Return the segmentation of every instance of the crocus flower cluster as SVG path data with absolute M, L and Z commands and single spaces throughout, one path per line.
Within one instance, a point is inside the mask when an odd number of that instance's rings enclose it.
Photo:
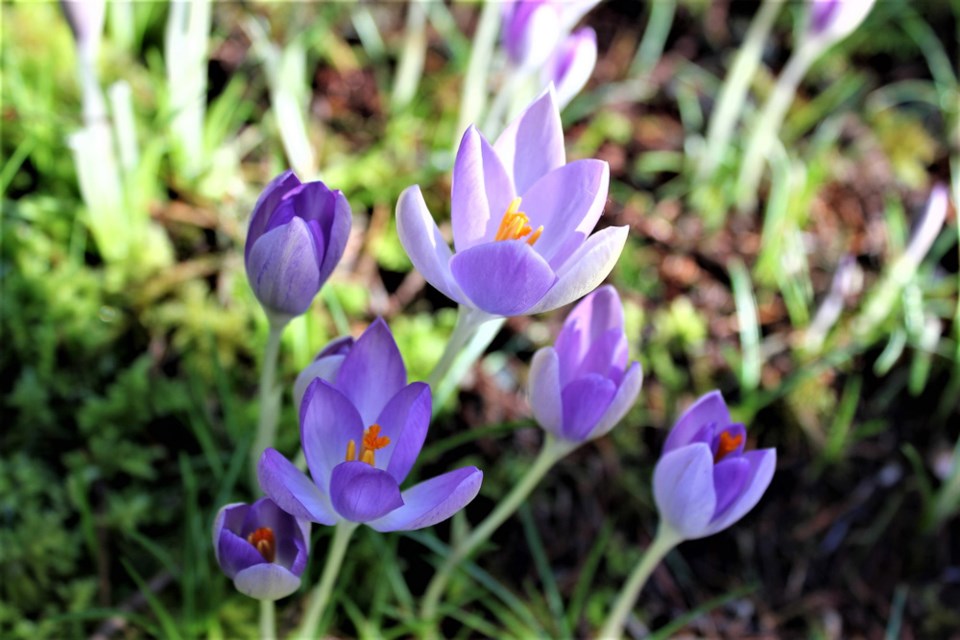
M 274 319 L 287 319 L 304 313 L 341 258 L 348 238 L 351 224 L 351 210 L 341 191 L 328 189 L 321 181 L 302 183 L 292 171 L 287 171 L 276 178 L 267 186 L 254 207 L 245 247 L 245 264 L 249 282 L 257 298 L 267 313 Z
M 582 89 L 591 75 L 597 59 L 596 33 L 588 27 L 581 29 L 570 35 L 570 29 L 600 0 L 517 0 L 504 4 L 502 37 L 503 47 L 511 64 L 516 68 L 525 72 L 539 71 L 541 81 L 544 86 L 552 82 L 557 88 L 558 104 L 561 109 Z
M 216 517 L 213 528 L 214 549 L 218 563 L 240 592 L 259 600 L 275 600 L 291 594 L 299 588 L 302 574 L 306 566 L 309 549 L 310 523 L 293 517 L 279 508 L 271 499 L 263 498 L 250 505 L 239 503 L 229 504 L 221 508 Z
M 776 463 L 776 452 L 772 448 L 745 452 L 746 432 L 744 425 L 734 424 L 721 394 L 715 391 L 701 397 L 681 416 L 669 434 L 654 472 L 653 488 L 655 500 L 662 519 L 681 539 L 694 539 L 712 535 L 734 524 L 755 506 L 771 482 Z
M 607 284 L 584 298 L 567 317 L 554 346 L 538 350 L 532 360 L 529 385 L 530 400 L 536 420 L 544 429 L 562 439 L 573 442 L 581 442 L 603 436 L 623 418 L 635 402 L 642 384 L 642 370 L 638 362 L 628 364 L 628 346 L 624 325 L 622 305 L 615 289 Z
M 609 168 L 605 161 L 587 159 L 566 163 L 560 117 L 553 91 L 549 89 L 511 123 L 492 146 L 473 126 L 463 136 L 453 170 L 451 215 L 456 253 L 450 251 L 431 216 L 417 185 L 402 192 L 397 207 L 398 235 L 413 264 L 433 286 L 458 303 L 495 316 L 511 316 L 544 312 L 570 303 L 596 288 L 614 267 L 626 240 L 628 227 L 610 227 L 590 236 L 603 210 L 609 186 Z
M 424 441 L 431 416 L 431 388 L 422 382 L 407 384 L 405 367 L 395 341 L 385 323 L 378 318 L 353 345 L 346 341 L 335 342 L 319 360 L 326 360 L 330 368 L 309 383 L 300 406 L 301 444 L 310 472 L 310 479 L 273 448 L 265 450 L 257 470 L 262 490 L 286 512 L 310 521 L 330 526 L 344 520 L 366 524 L 379 531 L 411 530 L 429 526 L 449 518 L 478 495 L 483 473 L 475 467 L 464 467 L 427 480 L 401 492 L 399 488 L 414 464 Z

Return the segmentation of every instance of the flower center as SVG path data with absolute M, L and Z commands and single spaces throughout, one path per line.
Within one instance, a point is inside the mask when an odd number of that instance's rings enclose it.
M 374 452 L 385 447 L 390 444 L 390 438 L 385 436 L 380 436 L 381 427 L 377 424 L 373 424 L 365 430 L 361 442 L 361 447 L 359 456 L 359 460 L 375 467 Z M 347 445 L 345 461 L 353 461 L 358 459 L 356 448 L 356 444 L 354 440 L 350 440 Z
M 503 216 L 494 241 L 513 240 L 527 237 L 527 243 L 533 245 L 544 231 L 542 225 L 535 230 L 529 225 L 529 219 L 525 213 L 518 210 L 522 199 L 518 197 L 513 199 L 508 208 Z
M 715 463 L 719 462 L 725 457 L 737 449 L 743 441 L 743 434 L 732 435 L 726 430 L 720 433 L 718 449 L 714 457 Z
M 276 554 L 276 546 L 274 533 L 270 527 L 263 527 L 257 529 L 247 536 L 247 540 L 261 555 L 267 562 L 274 562 Z

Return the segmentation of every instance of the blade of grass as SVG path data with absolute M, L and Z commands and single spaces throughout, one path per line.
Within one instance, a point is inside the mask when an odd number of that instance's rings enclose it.
M 588 594 L 593 585 L 593 579 L 601 561 L 614 528 L 610 521 L 605 521 L 590 551 L 579 572 L 579 577 L 567 609 L 568 625 L 572 630 L 576 628 L 584 608 Z
M 130 564 L 126 558 L 120 558 L 120 561 L 127 573 L 136 584 L 140 592 L 146 600 L 149 607 L 157 619 L 161 626 L 163 637 L 175 640 L 182 640 L 183 637 L 175 622 L 174 618 L 145 582 L 135 568 Z
M 559 627 L 554 631 L 561 637 L 570 637 L 571 635 L 562 598 L 541 537 L 530 512 L 529 506 L 525 503 L 520 508 L 518 512 L 524 531 L 524 535 L 542 584 L 547 603 L 555 623 Z
M 737 312 L 741 344 L 742 358 L 739 372 L 741 385 L 747 390 L 755 390 L 759 386 L 761 369 L 760 333 L 756 303 L 749 275 L 740 259 L 736 258 L 730 261 L 729 269 Z

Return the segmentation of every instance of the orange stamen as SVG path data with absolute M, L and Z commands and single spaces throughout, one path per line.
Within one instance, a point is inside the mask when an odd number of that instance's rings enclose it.
M 733 436 L 727 430 L 720 433 L 718 449 L 714 457 L 715 463 L 720 461 L 729 454 L 736 450 L 743 441 L 743 435 L 740 434 Z
M 512 240 L 520 239 L 529 236 L 527 239 L 528 244 L 533 245 L 540 236 L 543 230 L 542 225 L 535 231 L 529 224 L 529 219 L 525 213 L 518 210 L 522 199 L 518 197 L 512 200 L 508 208 L 502 218 L 495 237 L 495 241 Z
M 274 562 L 276 553 L 276 546 L 274 533 L 270 527 L 261 527 L 248 535 L 247 540 L 261 555 L 267 562 Z
M 375 467 L 375 459 L 374 452 L 387 446 L 390 444 L 390 438 L 385 436 L 380 436 L 381 427 L 377 424 L 373 424 L 365 430 L 361 442 L 361 448 L 359 454 L 359 460 Z M 350 440 L 347 445 L 345 461 L 353 461 L 358 459 L 356 448 L 356 444 L 354 440 Z

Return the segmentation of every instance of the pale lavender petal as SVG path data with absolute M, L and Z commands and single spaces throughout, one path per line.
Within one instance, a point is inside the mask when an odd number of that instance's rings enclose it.
M 328 498 L 304 473 L 300 471 L 281 454 L 274 449 L 268 447 L 261 456 L 258 466 L 258 476 L 260 487 L 280 508 L 293 516 L 326 525 L 334 525 L 339 519 L 332 512 Z
M 663 454 L 655 467 L 653 482 L 654 498 L 662 520 L 685 539 L 701 537 L 706 529 L 715 510 L 716 496 L 713 484 L 713 461 L 709 447 L 702 443 L 696 443 Z
M 333 471 L 331 482 L 331 499 L 335 509 L 343 518 L 355 522 L 367 522 L 381 517 L 404 504 L 397 482 L 389 473 L 360 461 L 342 462 Z
M 312 234 L 304 220 L 294 217 L 288 224 L 268 231 L 253 244 L 246 265 L 248 278 L 256 296 L 263 306 L 271 310 L 289 315 L 300 315 L 308 309 L 320 287 L 318 259 Z
M 255 565 L 267 562 L 252 544 L 232 531 L 223 530 L 220 535 L 215 546 L 219 564 L 225 575 L 232 579 L 242 570 Z
M 593 340 L 582 360 L 563 372 L 570 379 L 562 378 L 562 384 L 566 384 L 571 379 L 579 378 L 591 373 L 595 373 L 612 380 L 616 384 L 620 383 L 628 358 L 628 346 L 625 334 L 622 329 L 612 329 Z
M 493 315 L 510 316 L 523 313 L 540 300 L 555 283 L 557 277 L 546 261 L 523 240 L 515 240 L 490 243 L 476 246 L 456 254 L 450 262 L 451 272 L 474 307 Z
M 534 0 L 517 3 L 514 21 L 515 27 L 507 31 L 504 44 L 507 51 L 515 65 L 524 70 L 534 70 L 541 66 L 555 47 L 561 32 L 561 16 L 554 2 L 543 2 Z
M 450 517 L 474 499 L 479 491 L 483 475 L 476 467 L 464 467 L 422 482 L 403 492 L 404 505 L 381 518 L 367 523 L 371 527 L 380 532 L 420 529 L 440 522 Z
M 294 385 L 293 394 L 295 402 L 295 407 L 300 408 L 307 389 L 312 382 L 317 379 L 321 379 L 330 382 L 334 381 L 345 356 L 341 355 L 330 355 L 314 361 L 301 371 L 296 380 Z
M 449 262 L 453 254 L 431 216 L 423 199 L 419 186 L 414 185 L 403 191 L 398 201 L 396 213 L 397 230 L 401 243 L 414 266 L 433 287 L 458 304 L 464 304 L 466 300 L 450 273 Z
M 250 567 L 239 572 L 234 579 L 234 584 L 238 591 L 250 597 L 260 600 L 276 600 L 292 594 L 300 587 L 301 578 L 279 564 L 265 563 Z
M 451 212 L 455 249 L 459 252 L 481 243 L 493 240 L 502 217 L 515 195 L 512 181 L 494 151 L 472 124 L 464 133 L 458 152 L 453 171 L 451 193 Z
M 668 435 L 663 448 L 664 453 L 683 447 L 696 439 L 697 434 L 706 426 L 713 425 L 722 427 L 730 424 L 731 420 L 729 412 L 720 391 L 713 391 L 702 396 L 681 415 Z
M 573 371 L 584 358 L 592 342 L 611 330 L 623 331 L 623 307 L 615 288 L 610 285 L 603 285 L 582 299 L 567 316 L 555 343 L 565 368 Z
M 572 35 L 559 47 L 552 60 L 545 66 L 541 76 L 543 82 L 555 82 L 558 107 L 562 111 L 569 103 L 584 87 L 592 74 L 596 64 L 598 55 L 595 30 L 586 26 Z
M 623 419 L 634 405 L 641 389 L 643 380 L 643 372 L 639 363 L 634 362 L 627 370 L 608 408 L 589 437 L 592 439 L 600 437 L 607 433 Z
M 234 531 L 239 531 L 241 527 L 246 514 L 249 510 L 249 505 L 241 502 L 227 504 L 220 508 L 215 518 L 213 525 L 213 544 L 215 553 L 218 563 L 220 563 L 219 552 L 218 553 L 220 535 L 223 530 Z
M 552 87 L 539 96 L 516 120 L 509 124 L 494 144 L 494 148 L 506 169 L 508 174 L 512 175 L 516 192 L 522 196 L 543 176 L 565 164 L 565 153 L 562 126 Z
M 522 200 L 521 209 L 528 215 L 532 229 L 543 226 L 543 233 L 533 246 L 556 270 L 583 243 L 593 230 L 606 204 L 609 182 L 609 165 L 601 160 L 586 159 L 571 162 L 548 173 L 535 182 L 529 190 L 521 193 Z
M 529 386 L 530 402 L 535 419 L 541 427 L 557 436 L 561 435 L 563 410 L 562 406 L 559 363 L 559 358 L 556 351 L 553 347 L 543 347 L 535 353 L 532 360 L 529 373 Z
M 725 529 L 735 523 L 753 508 L 759 501 L 771 482 L 776 466 L 776 452 L 773 448 L 746 452 L 740 459 L 745 459 L 750 465 L 750 472 L 744 483 L 744 488 L 742 492 L 728 508 L 713 521 L 699 537 L 710 535 Z
M 302 184 L 293 172 L 289 170 L 280 174 L 267 185 L 259 197 L 254 207 L 249 226 L 245 247 L 245 261 L 248 261 L 251 249 L 256 240 L 264 234 L 270 221 L 271 216 L 283 198 L 288 192 Z
M 562 435 L 565 439 L 576 442 L 584 441 L 597 425 L 609 406 L 616 392 L 616 387 L 612 381 L 597 374 L 591 374 L 565 385 L 562 392 L 563 417 L 562 422 Z
M 716 506 L 713 518 L 721 516 L 724 512 L 734 501 L 740 495 L 751 472 L 751 464 L 743 457 L 725 458 L 713 466 L 713 480 L 716 493 Z
M 377 318 L 358 339 L 340 367 L 335 385 L 354 405 L 359 412 L 365 427 L 373 424 L 387 402 L 391 398 L 406 385 L 406 370 L 400 353 L 392 334 L 382 318 Z
M 338 190 L 333 190 L 334 202 L 332 208 L 332 214 L 325 223 L 324 234 L 326 244 L 319 270 L 319 274 L 321 283 L 325 282 L 338 264 L 344 252 L 349 238 L 352 221 L 352 213 L 349 203 L 344 195 Z
M 353 403 L 341 392 L 322 379 L 317 379 L 308 387 L 301 410 L 300 423 L 301 444 L 313 481 L 323 493 L 328 494 L 330 477 L 334 468 L 345 460 L 348 444 L 352 439 L 359 450 L 366 424 L 361 418 Z
M 387 403 L 376 422 L 381 428 L 381 435 L 390 438 L 390 443 L 376 454 L 377 467 L 384 469 L 393 476 L 398 484 L 403 482 L 419 454 L 426 436 L 430 421 L 432 408 L 431 388 L 423 382 L 414 382 L 400 391 Z
M 627 226 L 606 228 L 592 235 L 577 251 L 572 254 L 557 272 L 558 280 L 542 299 L 524 313 L 531 314 L 542 313 L 570 303 L 580 298 L 594 289 L 607 277 L 619 258 L 625 244 L 629 230 Z

